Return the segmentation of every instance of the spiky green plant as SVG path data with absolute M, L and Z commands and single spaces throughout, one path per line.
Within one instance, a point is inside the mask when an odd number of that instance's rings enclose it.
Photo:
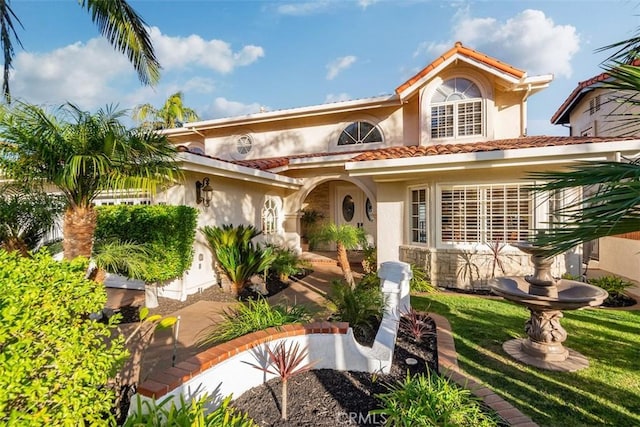
M 381 318 L 384 311 L 384 299 L 379 287 L 373 287 L 365 285 L 359 285 L 353 288 L 340 281 L 334 281 L 332 285 L 332 291 L 329 297 L 330 301 L 336 306 L 336 311 L 332 316 L 335 320 L 340 321 L 348 322 L 350 327 L 357 333 L 357 335 L 367 341 L 376 333 L 374 326 Z
M 301 273 L 306 269 L 310 267 L 310 263 L 308 261 L 301 259 L 299 255 L 291 249 L 277 246 L 271 246 L 267 246 L 273 249 L 273 260 L 269 268 L 269 270 L 274 272 L 282 282 L 287 282 L 290 276 Z
M 483 412 L 478 399 L 473 396 L 469 390 L 459 387 L 446 377 L 433 374 L 428 371 L 426 375 L 422 374 L 412 376 L 408 374 L 404 379 L 390 386 L 388 392 L 377 395 L 382 407 L 370 413 L 384 415 L 385 419 L 385 425 L 408 427 L 418 426 L 483 427 L 498 426 L 496 417 Z
M 303 323 L 309 321 L 311 317 L 307 309 L 302 305 L 271 304 L 264 298 L 248 301 L 224 312 L 222 321 L 217 324 L 203 333 L 203 337 L 199 340 L 198 345 L 203 346 L 208 344 L 225 342 L 249 333 L 265 329 L 269 327 L 276 327 L 292 323 Z
M 221 267 L 234 285 L 234 292 L 239 293 L 252 276 L 266 270 L 271 264 L 275 257 L 271 248 L 253 244 L 252 239 L 260 234 L 252 225 L 242 225 L 235 227 L 231 224 L 227 224 L 220 227 L 205 226 L 201 230 Z

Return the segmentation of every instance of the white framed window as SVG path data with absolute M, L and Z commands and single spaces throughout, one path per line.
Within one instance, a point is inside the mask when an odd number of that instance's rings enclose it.
M 410 191 L 410 239 L 411 243 L 426 244 L 428 235 L 427 232 L 428 223 L 427 208 L 427 197 L 428 193 L 426 188 L 412 188 Z
M 337 145 L 340 146 L 360 144 L 383 143 L 383 138 L 382 133 L 376 125 L 366 121 L 359 121 L 350 124 L 342 131 L 338 139 Z
M 511 243 L 529 239 L 534 226 L 534 214 L 535 208 L 532 192 L 527 189 L 528 184 L 487 184 L 485 185 L 452 185 L 440 187 L 440 240 L 442 244 L 467 244 L 499 242 Z
M 272 196 L 266 196 L 263 206 L 261 214 L 262 230 L 263 234 L 270 235 L 277 234 L 279 226 L 280 203 L 280 199 L 276 197 Z
M 431 100 L 431 138 L 435 139 L 444 138 L 454 138 L 483 135 L 484 131 L 484 105 L 481 92 L 478 86 L 470 80 L 463 78 L 452 78 L 442 83 L 436 90 Z

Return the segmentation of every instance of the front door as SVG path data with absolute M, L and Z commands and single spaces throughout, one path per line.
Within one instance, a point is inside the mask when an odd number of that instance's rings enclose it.
M 364 192 L 355 186 L 340 186 L 336 188 L 336 213 L 335 211 L 336 224 L 340 225 L 347 224 L 364 229 L 367 236 L 368 245 L 375 245 L 375 223 L 373 213 L 373 202 L 367 198 Z

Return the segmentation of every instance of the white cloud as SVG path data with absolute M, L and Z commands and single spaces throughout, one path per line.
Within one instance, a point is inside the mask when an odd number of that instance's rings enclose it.
M 524 69 L 531 75 L 551 73 L 568 78 L 572 75 L 571 60 L 580 48 L 580 37 L 573 25 L 557 25 L 541 11 L 528 9 L 502 22 L 490 17 L 478 18 L 471 16 L 469 9 L 465 8 L 458 11 L 453 20 L 452 40 L 442 43 L 421 43 L 413 56 L 427 55 L 431 57 L 438 55 L 453 47 L 455 41 L 461 41 L 464 45 L 498 58 L 518 68 Z
M 253 45 L 247 45 L 234 53 L 229 43 L 217 39 L 205 40 L 196 34 L 185 37 L 172 37 L 162 34 L 157 27 L 151 27 L 150 31 L 151 37 L 158 59 L 165 70 L 187 68 L 193 65 L 199 65 L 221 73 L 229 73 L 239 66 L 249 65 L 265 55 L 262 47 Z
M 101 38 L 90 39 L 86 44 L 77 43 L 43 54 L 20 52 L 16 57 L 14 63 L 15 68 L 10 81 L 13 98 L 19 98 L 34 104 L 58 104 L 69 101 L 87 109 L 104 105 L 105 94 L 111 95 L 110 82 L 125 78 L 135 78 L 135 72 L 125 56 L 114 51 L 107 41 Z
M 346 93 L 340 93 L 338 94 L 328 94 L 325 99 L 325 103 L 329 103 L 345 101 L 352 99 L 350 95 Z
M 341 57 L 336 59 L 328 64 L 326 67 L 328 71 L 326 78 L 327 80 L 331 80 L 335 78 L 339 73 L 348 68 L 354 63 L 356 62 L 357 58 L 352 55 Z
M 329 2 L 321 1 L 315 1 L 317 2 L 312 2 L 290 3 L 282 4 L 277 7 L 277 12 L 284 15 L 300 16 L 311 15 L 311 14 L 323 11 L 329 6 Z
M 239 116 L 258 113 L 264 107 L 258 103 L 244 104 L 240 102 L 227 100 L 225 97 L 217 97 L 210 106 L 206 108 L 203 117 L 214 118 L 230 117 Z
M 375 3 L 379 1 L 380 0 L 358 0 L 358 2 L 359 6 L 363 9 L 365 9 Z

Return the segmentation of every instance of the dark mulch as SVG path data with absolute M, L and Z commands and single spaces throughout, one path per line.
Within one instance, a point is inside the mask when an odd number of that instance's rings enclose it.
M 390 374 L 376 374 L 361 372 L 326 370 L 328 369 L 315 370 L 296 375 L 288 381 L 289 392 L 288 417 L 286 421 L 281 419 L 280 405 L 281 399 L 281 382 L 279 378 L 271 380 L 246 392 L 233 402 L 233 406 L 248 413 L 259 426 L 306 426 L 331 427 L 345 425 L 373 426 L 382 424 L 382 416 L 369 415 L 369 411 L 378 408 L 376 395 L 387 391 L 388 385 L 404 379 L 408 372 L 415 374 L 430 369 L 437 373 L 437 344 L 435 332 L 435 322 L 429 317 L 427 321 L 426 335 L 421 342 L 417 342 L 401 329 L 396 344 L 392 368 Z M 413 365 L 406 364 L 409 357 L 417 360 L 417 364 Z
M 602 306 L 604 307 L 615 308 L 628 307 L 636 304 L 637 302 L 635 299 L 627 295 L 620 293 L 615 294 L 610 294 L 608 298 L 603 302 Z

